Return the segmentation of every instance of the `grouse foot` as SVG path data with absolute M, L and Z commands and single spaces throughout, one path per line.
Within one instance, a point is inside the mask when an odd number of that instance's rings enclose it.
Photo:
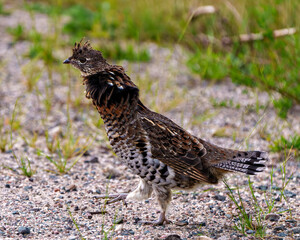
M 165 223 L 166 224 L 168 224 L 173 223 L 166 218 L 166 214 L 165 212 L 161 212 L 159 217 L 157 221 L 140 221 L 138 222 L 146 225 L 151 225 L 155 226 L 162 225 Z

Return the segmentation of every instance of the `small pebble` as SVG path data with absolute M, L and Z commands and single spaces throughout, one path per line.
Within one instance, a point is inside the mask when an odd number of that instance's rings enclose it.
M 184 226 L 188 225 L 188 221 L 186 220 L 183 220 L 175 222 L 175 225 L 180 226 Z
M 272 189 L 278 191 L 282 190 L 281 189 L 281 187 L 276 186 L 272 186 Z
M 83 211 L 87 209 L 87 206 L 84 206 L 80 209 Z
M 138 217 L 135 217 L 134 220 L 134 224 L 136 224 L 140 221 L 142 220 Z
M 130 235 L 134 235 L 134 231 L 131 229 L 127 230 L 129 229 L 122 229 L 121 235 L 126 236 Z
M 277 196 L 274 200 L 278 202 L 281 201 L 280 196 L 278 194 Z
M 76 191 L 77 191 L 77 189 L 76 185 L 72 184 L 73 185 L 70 185 L 66 187 L 65 188 L 65 192 Z
M 202 221 L 203 222 L 199 222 L 198 225 L 201 226 L 206 226 L 206 222 Z
M 10 184 L 5 184 L 5 188 L 10 188 Z
M 288 235 L 284 232 L 281 232 L 277 234 L 277 236 L 282 237 L 286 237 Z
M 19 233 L 24 235 L 25 234 L 30 234 L 30 228 L 28 227 L 22 227 L 22 226 L 18 228 L 18 231 Z
M 247 230 L 246 233 L 249 234 L 254 234 L 256 232 L 253 230 Z
M 263 191 L 266 191 L 268 188 L 269 187 L 265 185 L 261 185 L 257 187 L 259 189 Z
M 285 190 L 284 192 L 285 196 L 292 198 L 296 196 L 296 193 L 290 192 L 292 191 Z
M 37 212 L 41 210 L 41 208 L 32 208 L 31 211 L 33 212 Z
M 181 237 L 180 236 L 176 234 L 173 234 L 168 236 L 163 240 L 181 240 Z
M 83 156 L 90 156 L 90 153 L 87 149 L 83 154 Z
M 226 197 L 221 195 L 215 195 L 213 198 L 219 201 L 225 201 L 226 199 Z
M 28 191 L 32 189 L 32 186 L 25 186 L 24 189 L 26 191 Z
M 273 213 L 269 213 L 271 214 L 267 214 L 265 218 L 266 220 L 273 221 L 278 221 L 280 219 L 280 215 Z
M 298 226 L 297 225 L 297 221 L 293 219 L 287 219 L 289 220 L 285 220 L 286 224 L 289 228 L 294 227 Z
M 99 163 L 98 157 L 94 157 L 92 158 L 87 162 L 92 163 Z
M 295 227 L 293 228 L 288 230 L 289 233 L 298 234 L 300 234 L 300 227 Z
M 286 227 L 284 225 L 280 225 L 280 226 L 275 227 L 273 231 L 276 232 L 282 231 L 286 230 Z
M 100 194 L 101 194 L 101 190 L 99 189 L 97 189 L 96 188 L 95 193 Z
M 22 194 L 20 198 L 23 200 L 29 200 L 29 196 L 27 195 Z
M 124 218 L 122 217 L 119 218 L 113 221 L 114 224 L 122 224 L 124 222 Z

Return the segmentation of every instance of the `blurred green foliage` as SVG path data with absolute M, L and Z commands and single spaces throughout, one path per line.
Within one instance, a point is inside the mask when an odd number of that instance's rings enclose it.
M 3 4 L 2 0 L 1 2 L 0 0 L 0 15 L 9 15 L 10 13 L 10 12 L 5 10 Z
M 282 136 L 278 139 L 274 141 L 270 147 L 271 151 L 276 152 L 278 152 L 285 151 L 285 149 L 292 150 L 296 153 L 295 154 L 296 159 L 300 160 L 300 136 L 298 135 L 294 135 L 288 139 Z
M 20 24 L 19 24 L 15 27 L 11 27 L 7 28 L 7 30 L 13 37 L 14 42 L 15 42 L 19 41 L 24 40 L 26 39 L 25 34 L 24 27 Z
M 289 0 L 268 0 L 257 2 L 244 0 L 236 1 L 225 1 L 217 0 L 213 2 L 207 0 L 193 1 L 184 0 L 180 1 L 167 0 L 163 1 L 154 0 L 146 1 L 113 0 L 99 1 L 68 0 L 64 1 L 59 0 L 37 1 L 25 4 L 25 10 L 47 14 L 55 19 L 64 19 L 62 26 L 58 26 L 56 30 L 69 36 L 69 43 L 73 43 L 84 37 L 97 39 L 99 45 L 105 56 L 114 59 L 126 59 L 132 61 L 150 61 L 150 55 L 146 48 L 136 47 L 141 42 L 154 41 L 160 44 L 172 46 L 180 42 L 191 53 L 187 64 L 190 69 L 205 79 L 219 81 L 229 77 L 235 83 L 259 88 L 272 94 L 279 93 L 280 98 L 274 97 L 274 107 L 278 109 L 279 116 L 286 117 L 288 111 L 293 105 L 300 103 L 300 36 L 299 31 L 294 35 L 277 38 L 273 37 L 273 30 L 292 27 L 299 29 L 299 19 L 297 15 L 300 10 L 300 2 Z M 219 10 L 214 14 L 209 14 L 191 18 L 191 14 L 197 7 L 212 4 Z M 261 33 L 264 39 L 245 43 L 240 42 L 238 36 L 246 33 Z M 29 56 L 33 57 L 43 55 L 41 53 L 45 46 L 35 40 L 36 45 L 31 48 Z M 9 30 L 16 41 L 24 38 L 22 26 Z M 52 61 L 51 50 L 42 57 Z

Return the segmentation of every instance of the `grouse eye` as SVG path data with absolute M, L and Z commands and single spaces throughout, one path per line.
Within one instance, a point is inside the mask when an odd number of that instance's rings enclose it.
M 86 58 L 81 58 L 78 60 L 82 63 L 85 63 L 87 61 Z

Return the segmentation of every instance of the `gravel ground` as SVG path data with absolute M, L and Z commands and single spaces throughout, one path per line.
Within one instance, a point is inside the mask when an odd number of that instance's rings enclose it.
M 82 95 L 82 109 L 70 108 L 70 117 L 77 135 L 85 139 L 90 135 L 96 135 L 95 140 L 87 152 L 66 175 L 53 174 L 53 165 L 44 157 L 36 155 L 36 148 L 29 147 L 24 141 L 20 132 L 12 132 L 15 155 L 31 158 L 32 167 L 37 172 L 30 178 L 22 176 L 11 150 L 0 154 L 0 239 L 80 239 L 80 233 L 86 239 L 102 239 L 106 236 L 113 239 L 202 239 L 206 236 L 213 239 L 255 239 L 253 230 L 247 230 L 247 237 L 233 228 L 238 222 L 238 211 L 227 195 L 228 191 L 223 183 L 216 186 L 206 185 L 194 192 L 174 191 L 173 200 L 168 215 L 173 224 L 157 227 L 141 225 L 138 220 L 155 220 L 159 214 L 157 203 L 152 198 L 143 202 L 128 202 L 127 208 L 122 202 L 105 206 L 104 201 L 94 197 L 104 193 L 127 192 L 134 189 L 139 180 L 113 154 L 108 147 L 103 131 L 86 122 L 97 115 L 83 95 L 83 90 L 78 75 L 77 79 L 72 79 L 71 84 L 76 91 L 72 96 Z M 153 82 L 150 90 L 141 92 L 143 100 L 196 135 L 222 146 L 227 147 L 268 150 L 269 143 L 264 136 L 290 136 L 300 131 L 300 110 L 298 106 L 291 110 L 286 121 L 279 119 L 270 104 L 269 95 L 252 89 L 234 85 L 228 81 L 217 84 L 212 84 L 192 75 L 185 66 L 186 54 L 179 46 L 171 50 L 147 43 L 152 57 L 151 63 L 135 63 L 121 62 L 138 85 L 142 83 L 140 79 L 149 78 Z M 0 16 L 0 60 L 0 116 L 4 117 L 5 128 L 9 128 L 9 121 L 17 98 L 19 103 L 16 119 L 22 127 L 22 133 L 38 132 L 36 147 L 47 152 L 44 134 L 47 127 L 51 136 L 64 132 L 68 122 L 66 98 L 69 86 L 59 85 L 62 75 L 54 72 L 54 96 L 52 102 L 52 109 L 44 124 L 45 113 L 40 100 L 45 92 L 45 86 L 49 81 L 46 73 L 42 75 L 37 85 L 42 95 L 38 97 L 36 92 L 27 92 L 24 85 L 25 79 L 22 69 L 30 61 L 23 55 L 28 51 L 29 42 L 19 42 L 12 46 L 12 40 L 5 30 L 7 26 L 16 26 L 20 21 L 30 29 L 34 23 L 28 13 L 18 10 L 7 16 Z M 286 173 L 290 180 L 285 190 L 285 199 L 280 198 L 280 190 L 282 185 L 281 158 L 280 154 L 270 154 L 270 161 L 265 172 L 259 175 L 251 177 L 256 197 L 265 212 L 270 189 L 270 173 L 273 166 L 273 184 L 271 197 L 275 200 L 273 209 L 263 222 L 267 234 L 265 239 L 300 239 L 299 212 L 300 203 L 299 172 L 300 163 L 292 158 L 287 162 Z M 247 176 L 238 175 L 229 175 L 227 181 L 231 187 L 239 186 L 246 210 L 254 216 L 252 199 Z M 38 15 L 40 22 L 39 30 L 51 29 L 46 16 Z M 70 55 L 71 48 L 57 54 L 62 60 Z M 214 107 L 213 102 L 230 102 L 227 107 Z M 76 228 L 70 216 L 69 211 L 76 222 L 80 232 Z M 172 107 L 165 104 L 177 100 L 179 101 Z M 258 102 L 262 107 L 259 111 L 255 110 Z M 248 140 L 243 140 L 255 129 Z M 171 234 L 180 236 L 171 238 Z

